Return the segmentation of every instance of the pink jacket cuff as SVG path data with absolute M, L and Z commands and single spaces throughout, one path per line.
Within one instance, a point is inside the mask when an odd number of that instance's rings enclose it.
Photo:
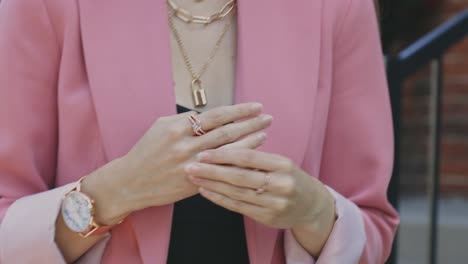
M 335 202 L 337 218 L 329 238 L 322 251 L 320 257 L 316 260 L 303 248 L 295 238 L 291 230 L 289 229 L 285 231 L 284 243 L 286 260 L 286 264 L 315 264 L 338 263 L 358 263 L 364 249 L 366 241 L 366 237 L 364 221 L 360 209 L 355 204 L 338 193 L 331 188 L 327 186 L 328 189 L 335 198 Z
M 0 228 L 0 263 L 6 264 L 11 263 L 37 263 L 66 264 L 62 255 L 55 242 L 55 224 L 56 218 L 59 212 L 62 198 L 66 192 L 72 188 L 73 184 L 69 184 L 52 190 L 25 197 L 18 200 L 11 205 L 7 211 Z M 109 237 L 102 240 L 84 255 L 75 263 L 84 264 L 90 264 L 99 263 Z
M 0 231 L 0 263 L 33 263 L 39 259 L 49 263 L 66 264 L 54 240 L 55 232 L 55 221 L 60 209 L 61 200 L 63 196 L 72 186 L 71 184 L 53 190 L 22 198 L 18 200 L 10 206 L 3 220 Z M 366 239 L 364 224 L 360 210 L 356 205 L 328 187 L 335 199 L 337 218 L 331 234 L 323 250 L 321 255 L 317 261 L 299 244 L 290 230 L 285 231 L 285 247 L 286 263 L 290 264 L 351 263 L 358 263 L 364 247 Z M 90 264 L 99 263 L 110 235 L 97 244 L 76 262 L 82 264 Z M 25 251 L 30 252 L 25 255 Z

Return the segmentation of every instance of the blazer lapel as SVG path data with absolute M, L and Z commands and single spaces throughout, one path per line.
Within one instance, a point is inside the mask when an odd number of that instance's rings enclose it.
M 281 154 L 300 164 L 305 153 L 308 137 L 311 130 L 312 118 L 305 119 L 300 117 L 307 116 L 307 111 L 312 117 L 314 107 L 318 82 L 320 53 L 321 7 L 322 1 L 301 0 L 292 2 L 283 0 L 238 0 L 238 34 L 237 73 L 235 97 L 237 103 L 252 101 L 257 101 L 263 103 L 265 112 L 271 114 L 274 118 L 273 124 L 268 130 L 268 140 L 259 150 Z M 278 230 L 257 223 L 248 217 L 244 217 L 246 231 L 251 264 L 271 263 L 274 248 L 278 235 Z
M 162 0 L 139 0 L 131 3 L 127 0 L 82 0 L 78 2 L 80 7 L 83 48 L 89 80 L 105 150 L 108 160 L 124 155 L 142 136 L 158 117 L 176 114 L 174 86 L 172 75 L 166 2 Z M 132 215 L 131 219 L 138 241 L 140 253 L 144 263 L 165 263 L 169 240 L 172 216 L 172 206 L 150 208 Z

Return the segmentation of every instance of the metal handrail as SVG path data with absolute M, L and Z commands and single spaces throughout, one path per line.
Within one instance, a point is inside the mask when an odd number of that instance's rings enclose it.
M 442 78 L 443 72 L 442 68 L 443 56 L 448 49 L 459 42 L 467 36 L 468 32 L 468 8 L 432 31 L 393 57 L 387 58 L 387 74 L 389 83 L 392 106 L 392 111 L 394 118 L 395 150 L 395 161 L 392 178 L 389 188 L 388 194 L 390 202 L 397 208 L 399 203 L 399 175 L 400 165 L 399 154 L 400 148 L 399 144 L 400 140 L 402 88 L 402 84 L 406 78 L 413 74 L 423 66 L 431 63 L 431 67 L 433 75 L 433 87 L 432 91 L 433 99 L 431 102 L 432 109 L 431 115 L 433 123 L 431 130 L 433 136 L 432 141 L 431 157 L 433 165 L 431 169 L 430 209 L 429 260 L 431 264 L 436 263 L 437 257 L 438 214 L 440 150 L 442 85 Z M 396 263 L 396 239 L 395 241 L 391 257 L 387 263 L 391 264 Z
M 451 47 L 462 40 L 468 34 L 468 9 L 466 9 L 421 38 L 417 41 L 406 48 L 394 57 L 393 59 L 398 62 L 400 78 L 405 78 L 414 73 L 423 66 L 429 63 L 433 59 L 440 57 L 443 54 Z

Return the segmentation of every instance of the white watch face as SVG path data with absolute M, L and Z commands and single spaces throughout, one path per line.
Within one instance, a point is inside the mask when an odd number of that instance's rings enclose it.
M 91 201 L 88 196 L 80 192 L 73 191 L 66 195 L 63 201 L 62 208 L 62 216 L 66 225 L 73 231 L 78 233 L 83 232 L 88 228 L 92 215 L 92 206 Z

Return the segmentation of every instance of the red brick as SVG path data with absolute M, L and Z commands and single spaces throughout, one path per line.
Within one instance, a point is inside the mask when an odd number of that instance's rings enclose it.
M 468 143 L 464 142 L 451 142 L 443 141 L 441 150 L 443 155 L 452 156 L 460 156 L 467 157 L 468 159 Z
M 468 162 L 464 161 L 455 161 L 451 162 L 445 162 L 441 164 L 441 171 L 442 173 L 455 174 L 466 175 L 468 178 Z
M 442 125 L 441 166 L 441 189 L 444 194 L 461 194 L 468 195 L 468 38 L 449 49 L 443 58 L 443 84 Z M 429 142 L 429 121 L 430 107 L 429 103 L 430 85 L 430 66 L 425 66 L 405 82 L 403 86 L 401 144 L 401 179 L 402 192 L 412 193 L 416 192 L 425 192 L 427 185 L 427 170 L 430 165 L 428 160 Z M 439 9 L 441 13 L 438 19 L 434 19 L 434 25 L 440 24 L 457 13 L 468 8 L 468 0 L 445 0 Z

